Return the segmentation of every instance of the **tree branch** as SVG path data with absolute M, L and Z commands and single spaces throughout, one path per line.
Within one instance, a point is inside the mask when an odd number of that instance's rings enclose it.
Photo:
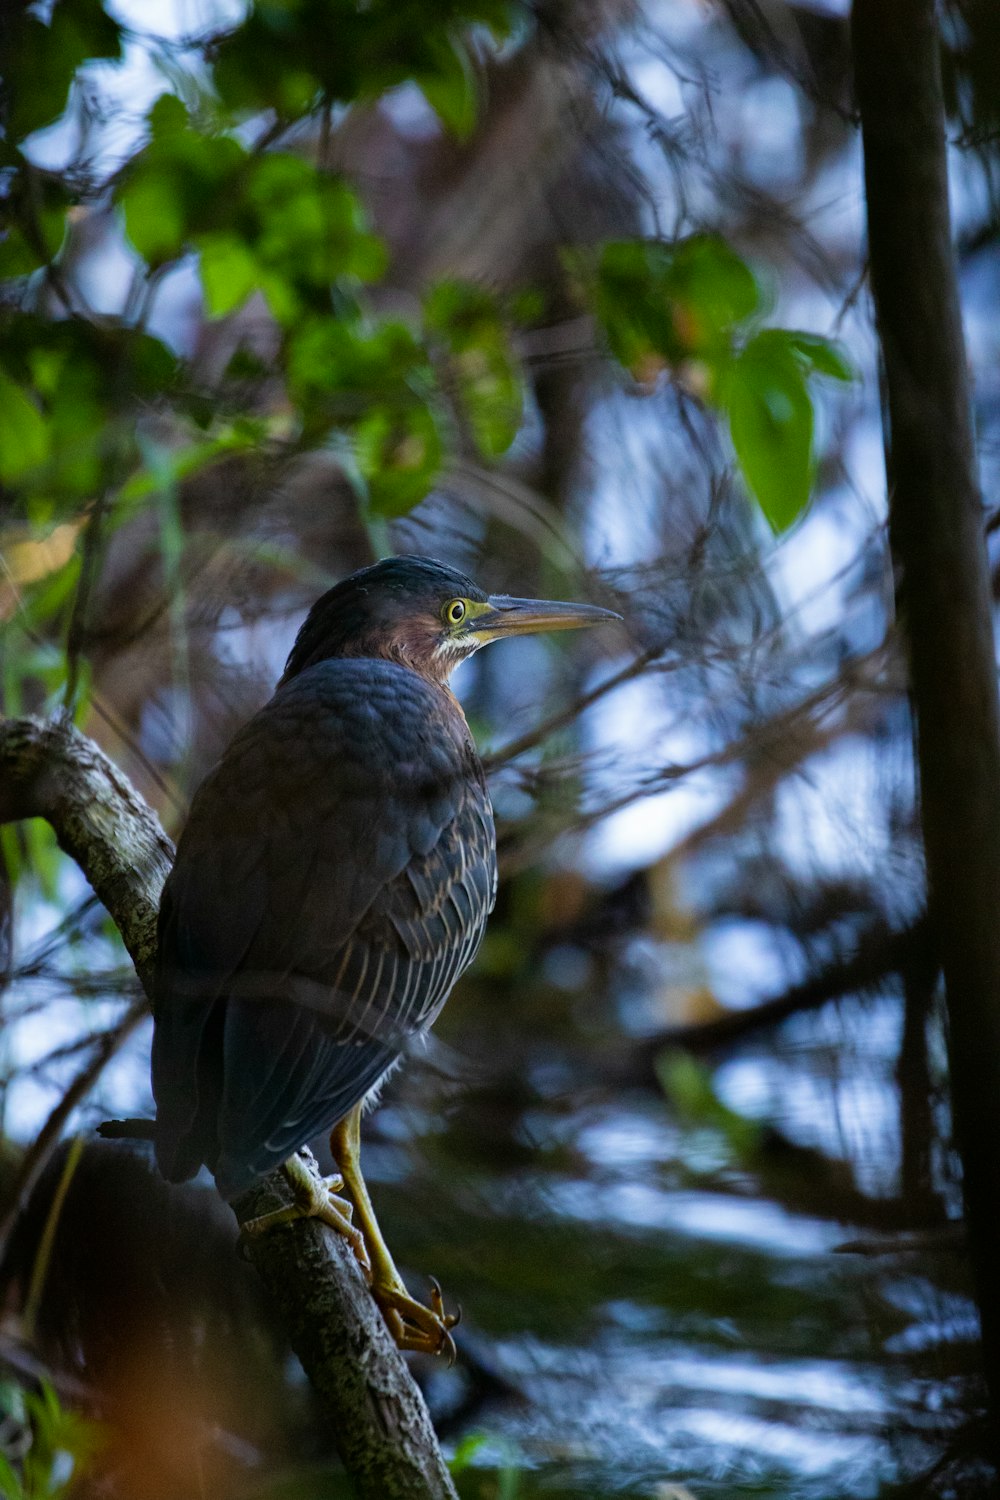
M 454 1500 L 455 1492 L 420 1392 L 387 1329 L 345 1239 L 315 1220 L 298 1220 L 248 1242 L 251 1259 L 283 1315 L 291 1343 L 331 1419 L 337 1448 L 362 1500 Z M 150 994 L 156 949 L 156 919 L 161 891 L 174 851 L 151 809 L 102 751 L 69 723 L 0 719 L 0 823 L 41 815 L 51 824 L 61 847 L 75 859 L 117 925 L 146 992 Z M 284 1173 L 277 1172 L 239 1199 L 233 1207 L 240 1224 L 292 1199 Z
M 99 747 L 66 722 L 24 719 L 0 721 L 0 824 L 38 816 L 50 822 L 61 848 L 75 860 L 117 925 L 146 993 L 150 995 L 156 948 L 156 922 L 160 893 L 173 859 L 173 847 L 150 808 Z
M 726 1012 L 710 1019 L 660 1030 L 642 1043 L 642 1052 L 652 1062 L 666 1047 L 683 1047 L 692 1051 L 709 1051 L 734 1044 L 749 1034 L 776 1025 L 796 1014 L 817 1009 L 835 999 L 871 988 L 915 961 L 933 964 L 926 918 L 922 917 L 909 926 L 893 933 L 880 925 L 860 935 L 854 953 L 836 957 L 799 984 L 793 985 L 778 995 L 746 1009 Z

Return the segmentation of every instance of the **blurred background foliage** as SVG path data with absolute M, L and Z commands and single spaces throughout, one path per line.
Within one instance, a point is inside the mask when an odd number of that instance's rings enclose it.
M 512 593 L 594 598 L 625 614 L 619 633 L 497 646 L 462 671 L 457 685 L 487 761 L 498 816 L 503 886 L 483 951 L 442 1018 L 431 1051 L 396 1078 L 368 1127 L 367 1168 L 390 1242 L 414 1278 L 433 1271 L 466 1310 L 456 1368 L 418 1367 L 467 1500 L 549 1497 L 860 1497 L 983 1493 L 974 1315 L 962 1253 L 936 976 L 926 948 L 905 684 L 891 620 L 875 350 L 864 278 L 860 146 L 852 112 L 846 6 L 838 0 L 368 0 L 10 0 L 1 13 L 0 602 L 3 712 L 70 713 L 125 769 L 176 833 L 192 790 L 236 729 L 268 695 L 305 607 L 329 583 L 389 550 L 435 554 Z M 148 1113 L 148 1026 L 117 934 L 42 824 L 2 828 L 0 1053 L 5 1311 L 0 1340 L 0 1491 L 19 1496 L 330 1498 L 342 1491 L 330 1440 L 208 1185 L 169 1190 L 138 1156 L 93 1145 L 92 1124 L 109 1113 Z M 1000 38 L 991 0 L 952 0 L 942 16 L 956 219 L 986 495 L 1000 455 L 998 138 Z

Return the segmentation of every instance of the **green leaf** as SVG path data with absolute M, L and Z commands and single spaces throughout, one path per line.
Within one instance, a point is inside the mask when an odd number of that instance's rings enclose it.
M 675 324 L 682 315 L 687 319 L 682 333 L 688 352 L 695 354 L 709 352 L 738 325 L 744 323 L 759 308 L 760 292 L 756 279 L 748 266 L 722 238 L 712 235 L 695 235 L 676 245 L 667 280 L 667 290 L 675 306 Z
M 28 237 L 17 225 L 9 223 L 6 229 L 5 237 L 0 244 L 0 279 L 7 279 L 32 274 L 44 261 L 30 242 Z
M 497 300 L 482 288 L 455 281 L 444 281 L 431 290 L 425 304 L 426 325 L 444 339 L 450 354 L 449 369 L 459 404 L 478 449 L 488 458 L 498 457 L 509 448 L 520 426 L 523 412 L 523 396 L 520 366 L 511 349 L 508 334 Z
M 167 92 L 160 95 L 151 106 L 147 117 L 152 138 L 159 139 L 180 133 L 188 128 L 190 121 L 189 114 L 182 100 L 173 94 Z
M 414 404 L 401 410 L 382 407 L 367 413 L 354 430 L 354 451 L 359 471 L 367 484 L 369 509 L 375 515 L 391 518 L 407 514 L 428 492 L 441 464 L 442 442 L 433 413 L 425 404 Z
M 282 274 L 262 268 L 260 272 L 260 286 L 270 311 L 276 322 L 288 328 L 298 323 L 305 311 L 302 301 L 298 295 L 293 281 Z
M 319 291 L 326 306 L 330 284 L 344 277 L 365 281 L 376 280 L 384 271 L 388 259 L 382 242 L 367 230 L 364 211 L 356 193 L 342 179 L 329 177 L 299 157 L 286 153 L 270 152 L 254 165 L 246 196 L 257 220 L 252 240 L 255 257 L 308 300 L 312 293 Z
M 5 374 L 0 371 L 0 409 L 3 415 L 0 424 L 0 481 L 12 483 L 45 462 L 49 451 L 49 439 L 44 417 L 35 404 L 21 388 Z
M 4 368 L 0 390 L 0 479 L 17 484 L 26 513 L 39 525 L 78 511 L 81 500 L 90 500 L 106 483 L 119 484 L 134 441 L 136 403 L 171 393 L 177 377 L 177 359 L 156 337 L 107 322 L 99 326 L 73 316 L 50 322 L 32 313 L 9 314 L 4 327 Z
M 225 316 L 243 304 L 258 284 L 258 269 L 256 261 L 248 246 L 234 234 L 204 234 L 195 242 L 200 251 L 200 273 L 208 315 L 213 318 Z
M 182 252 L 185 240 L 186 222 L 182 188 L 172 172 L 138 171 L 119 193 L 118 200 L 124 214 L 126 232 L 136 250 L 153 268 L 175 258 Z
M 717 1131 L 724 1137 L 738 1158 L 745 1160 L 760 1144 L 761 1128 L 758 1123 L 739 1114 L 728 1107 L 715 1093 L 712 1072 L 683 1049 L 669 1048 L 660 1053 L 655 1060 L 655 1070 L 665 1096 L 681 1120 L 691 1126 Z
M 609 242 L 603 247 L 598 265 L 594 290 L 594 309 L 613 355 L 639 379 L 643 376 L 652 356 L 659 356 L 658 362 L 679 357 L 682 349 L 676 335 L 667 287 L 671 254 L 669 247 L 644 241 Z
M 462 1438 L 457 1445 L 453 1456 L 449 1464 L 449 1470 L 454 1475 L 462 1472 L 469 1468 L 475 1455 L 488 1443 L 488 1436 L 483 1433 L 471 1433 Z
M 4 1455 L 0 1452 L 0 1493 L 8 1500 L 27 1500 L 24 1488 L 18 1475 Z
M 331 316 L 304 319 L 289 339 L 286 348 L 286 371 L 289 393 L 310 423 L 328 426 L 331 421 L 343 426 L 369 407 L 383 405 L 407 405 L 413 402 L 413 391 L 431 385 L 429 362 L 411 329 L 402 323 L 389 319 L 369 331 L 346 319 Z
M 137 395 L 147 398 L 158 396 L 169 390 L 176 380 L 179 368 L 176 356 L 161 340 L 153 335 L 135 330 L 123 329 L 118 332 L 117 357 L 128 374 L 132 391 Z M 102 383 L 108 380 L 108 370 L 103 370 Z
M 53 122 L 63 113 L 77 68 L 92 58 L 118 58 L 121 53 L 121 34 L 117 23 L 108 16 L 98 0 L 56 0 L 48 25 L 24 7 L 10 7 L 14 16 L 5 40 L 4 75 L 8 85 L 6 124 L 10 139 L 17 140 Z
M 25 826 L 26 864 L 44 899 L 52 903 L 57 900 L 61 853 L 52 828 L 41 819 L 36 818 L 29 821 Z M 65 659 L 61 657 L 57 669 L 61 679 L 65 677 Z M 50 676 L 46 686 L 51 692 L 52 680 Z M 36 676 L 41 675 L 36 671 L 30 674 Z M 30 1395 L 27 1399 L 30 1411 Z
M 799 354 L 811 372 L 845 382 L 853 380 L 853 369 L 846 354 L 838 343 L 819 336 L 797 331 L 788 331 L 785 336 L 791 348 Z
M 41 265 L 52 261 L 58 253 L 65 238 L 67 213 L 71 200 L 65 184 L 55 174 L 40 171 L 17 150 L 11 152 L 10 164 L 13 169 L 4 175 L 2 209 L 6 237 L 0 245 L 0 278 L 29 274 Z
M 523 409 L 523 395 L 519 371 L 504 342 L 484 339 L 479 348 L 471 347 L 456 356 L 454 361 L 460 392 L 473 438 L 481 453 L 488 458 L 498 458 L 509 449 L 520 426 Z
M 775 533 L 782 533 L 798 518 L 808 503 L 813 471 L 813 407 L 799 353 L 783 330 L 767 330 L 750 340 L 727 371 L 723 391 L 732 440 L 743 475 Z
M 118 183 L 115 197 L 124 214 L 127 233 L 136 250 L 154 267 L 178 257 L 196 234 L 224 230 L 233 225 L 243 207 L 242 177 L 248 154 L 232 136 L 205 136 L 186 126 L 187 114 L 178 100 L 161 95 L 150 111 L 151 142 L 129 165 Z
M 759 287 L 751 270 L 723 239 L 710 235 L 696 235 L 672 244 L 638 240 L 608 242 L 603 246 L 597 268 L 594 296 L 595 311 L 614 355 L 640 379 L 650 378 L 664 363 L 673 364 L 693 358 L 707 362 L 714 378 L 729 359 L 735 331 L 753 315 L 760 301 Z
M 459 37 L 445 38 L 440 49 L 440 66 L 436 71 L 419 77 L 417 81 L 428 102 L 448 129 L 460 140 L 467 140 L 474 129 L 478 113 L 479 100 L 475 77 L 466 48 Z
M 474 116 L 475 92 L 464 37 L 474 27 L 487 27 L 498 41 L 511 33 L 515 15 L 530 17 L 529 8 L 497 0 L 442 0 L 433 6 L 411 0 L 374 0 L 361 6 L 357 0 L 284 0 L 254 6 L 245 20 L 218 43 L 214 68 L 215 87 L 228 108 L 243 112 L 272 108 L 285 120 L 310 110 L 321 95 L 328 102 L 351 103 L 373 99 L 409 80 L 415 81 L 450 128 L 463 133 Z
M 251 112 L 271 107 L 284 120 L 308 112 L 322 87 L 319 72 L 325 59 L 338 60 L 350 51 L 352 26 L 341 5 L 326 3 L 327 25 L 309 28 L 310 17 L 301 13 L 309 7 L 296 4 L 253 6 L 245 20 L 218 43 L 213 72 L 214 85 L 226 107 L 237 112 Z M 342 18 L 345 23 L 340 39 L 331 34 L 331 23 Z

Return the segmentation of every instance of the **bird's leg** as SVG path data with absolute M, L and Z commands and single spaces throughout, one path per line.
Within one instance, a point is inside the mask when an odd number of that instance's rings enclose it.
M 282 1165 L 296 1199 L 294 1203 L 243 1223 L 242 1233 L 249 1236 L 258 1236 L 278 1226 L 302 1218 L 317 1218 L 347 1239 L 367 1279 L 371 1280 L 371 1267 L 364 1237 L 352 1222 L 353 1203 L 337 1195 L 345 1184 L 340 1175 L 321 1179 L 297 1152 Z
M 330 1150 L 343 1181 L 343 1188 L 354 1208 L 354 1219 L 364 1239 L 370 1260 L 372 1293 L 399 1348 L 428 1353 L 447 1353 L 452 1360 L 455 1355 L 455 1347 L 450 1330 L 459 1322 L 459 1315 L 445 1313 L 440 1287 L 432 1280 L 430 1306 L 422 1305 L 409 1295 L 381 1233 L 360 1167 L 360 1124 L 362 1107 L 360 1103 L 334 1128 L 330 1138 Z

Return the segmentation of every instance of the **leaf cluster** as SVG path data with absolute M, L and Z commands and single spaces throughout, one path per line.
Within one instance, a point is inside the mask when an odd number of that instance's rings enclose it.
M 7 582 L 31 629 L 52 635 L 65 626 L 83 578 L 79 556 L 98 526 L 104 537 L 142 505 L 174 505 L 173 486 L 238 449 L 263 447 L 289 456 L 330 451 L 354 488 L 362 518 L 380 523 L 404 515 L 423 499 L 456 453 L 494 464 L 507 452 L 524 423 L 526 375 L 517 351 L 519 332 L 538 313 L 524 300 L 452 277 L 401 304 L 382 293 L 390 258 L 355 185 L 332 166 L 322 144 L 345 117 L 404 85 L 419 90 L 447 129 L 462 138 L 476 125 L 483 56 L 499 43 L 516 48 L 532 30 L 531 12 L 509 0 L 258 0 L 227 32 L 203 39 L 188 74 L 173 56 L 162 71 L 174 84 L 154 101 L 126 158 L 101 173 L 85 152 L 58 172 L 37 165 L 34 135 L 79 106 L 82 83 L 95 61 L 112 66 L 123 57 L 130 34 L 97 0 L 57 0 L 48 11 L 20 9 L 11 20 L 0 161 L 0 407 L 0 477 L 6 516 L 0 544 L 16 561 Z M 607 242 L 583 278 L 610 353 L 645 387 L 666 370 L 696 383 L 724 415 L 745 481 L 776 531 L 790 524 L 807 503 L 815 466 L 813 384 L 815 376 L 847 377 L 836 347 L 814 335 L 760 326 L 762 295 L 755 273 L 721 238 L 698 234 L 670 245 L 646 239 Z M 196 267 L 205 320 L 233 322 L 225 372 L 207 385 L 197 360 L 150 331 L 150 313 L 163 281 L 182 267 Z M 96 314 L 77 283 L 81 229 L 94 223 L 134 267 L 117 312 Z M 59 527 L 72 528 L 73 548 L 37 548 Z
M 774 531 L 782 532 L 800 516 L 808 502 L 815 473 L 813 380 L 817 375 L 843 381 L 851 379 L 851 368 L 837 343 L 817 335 L 783 328 L 759 328 L 763 298 L 760 283 L 749 265 L 723 240 L 713 235 L 694 235 L 669 245 L 656 241 L 622 241 L 605 244 L 589 282 L 593 306 L 611 352 L 641 385 L 650 386 L 665 369 L 682 375 L 724 414 L 742 475 Z
M 363 5 L 347 0 L 258 0 L 244 23 L 219 42 L 214 59 L 215 86 L 228 109 L 252 113 L 269 109 L 284 120 L 304 115 L 320 100 L 344 105 L 378 98 L 388 90 L 411 80 L 420 88 L 443 122 L 460 136 L 468 135 L 476 121 L 477 103 L 474 67 L 476 27 L 484 28 L 499 40 L 510 34 L 517 8 L 506 0 L 440 0 L 431 7 L 423 0 L 379 0 Z M 282 58 L 282 67 L 273 66 L 275 54 Z
M 57 0 L 46 13 L 23 8 L 10 18 L 0 146 L 0 484 L 5 516 L 0 543 L 12 562 L 0 610 L 9 615 L 14 599 L 30 628 L 56 624 L 73 605 L 85 535 L 99 521 L 104 535 L 177 482 L 239 447 L 269 445 L 294 455 L 327 447 L 338 455 L 367 516 L 388 518 L 406 513 L 428 493 L 450 452 L 463 445 L 490 461 L 505 452 L 522 421 L 522 374 L 512 346 L 512 310 L 485 289 L 446 281 L 402 315 L 380 311 L 372 290 L 387 271 L 388 255 L 353 186 L 302 141 L 328 129 L 332 112 L 366 105 L 407 82 L 421 90 L 447 128 L 462 136 L 472 127 L 478 106 L 477 60 L 484 47 L 509 37 L 520 12 L 505 0 L 357 4 L 354 0 L 262 0 L 225 34 L 204 39 L 195 77 L 181 77 L 150 106 L 140 137 L 123 163 L 101 175 L 81 156 L 59 172 L 37 165 L 34 135 L 80 106 L 80 88 L 95 60 L 113 64 L 123 56 L 129 33 L 97 0 Z M 207 320 L 231 319 L 257 297 L 273 326 L 273 358 L 240 334 L 222 380 L 206 390 L 196 364 L 148 330 L 149 313 L 161 283 L 184 264 L 196 264 Z M 76 280 L 81 225 L 103 224 L 135 266 L 118 313 L 94 313 Z M 45 540 L 59 526 L 73 526 L 80 543 L 65 556 Z

